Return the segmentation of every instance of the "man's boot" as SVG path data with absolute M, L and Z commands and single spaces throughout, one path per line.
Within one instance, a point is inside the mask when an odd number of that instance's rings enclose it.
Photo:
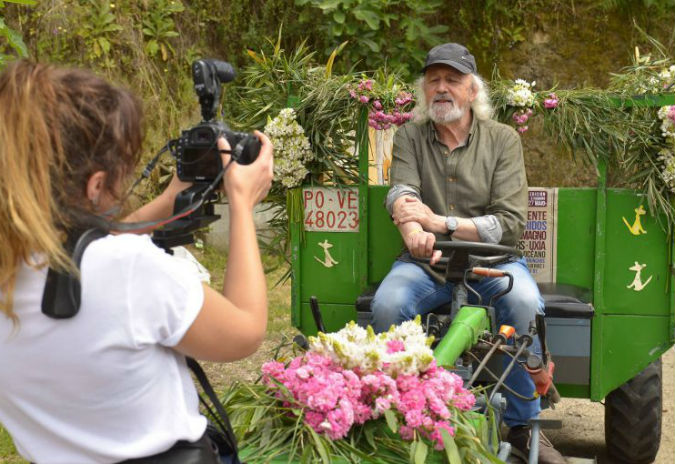
M 509 429 L 507 440 L 512 446 L 512 453 L 527 462 L 529 456 L 530 448 L 531 430 L 530 426 L 516 426 Z M 566 462 L 562 455 L 556 450 L 546 436 L 540 430 L 539 437 L 539 445 L 538 464 L 565 464 Z

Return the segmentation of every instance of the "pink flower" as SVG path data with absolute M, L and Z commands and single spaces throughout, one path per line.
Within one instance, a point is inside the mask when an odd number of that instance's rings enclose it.
M 517 125 L 521 125 L 525 124 L 528 120 L 530 115 L 526 112 L 519 112 L 521 111 L 514 113 L 512 118 L 516 123 Z
M 264 375 L 264 378 L 274 378 L 279 379 L 283 378 L 285 368 L 283 364 L 279 362 L 273 361 L 265 363 L 262 367 L 262 371 Z
M 349 92 L 350 95 L 353 99 L 357 99 L 358 98 L 357 93 L 353 90 L 350 89 Z
M 402 425 L 399 429 L 399 433 L 401 436 L 403 440 L 411 441 L 414 437 L 414 428 L 411 427 L 406 425 Z
M 518 129 L 516 130 L 521 134 L 525 132 L 530 128 L 527 125 L 516 128 Z
M 384 108 L 379 100 L 374 100 L 372 104 L 373 104 L 373 107 L 377 110 L 381 110 Z
M 396 105 L 400 106 L 404 106 L 412 101 L 412 94 L 407 92 L 401 92 L 395 100 Z
M 424 416 L 420 410 L 410 410 L 405 413 L 405 419 L 407 425 L 413 428 L 418 428 L 422 426 L 424 418 Z
M 551 93 L 548 98 L 544 100 L 544 107 L 547 109 L 552 109 L 557 107 L 559 101 L 555 93 Z
M 373 81 L 371 80 L 363 80 L 359 83 L 358 88 L 360 90 L 365 90 L 372 91 L 373 89 Z
M 361 95 L 359 98 L 359 101 L 364 104 L 369 102 L 370 98 L 369 97 L 365 95 Z
M 424 408 L 426 404 L 426 400 L 425 396 L 421 388 L 419 389 L 412 390 L 401 395 L 401 399 L 399 405 L 400 410 L 405 413 L 406 411 L 415 409 L 420 410 Z
M 427 370 L 418 374 L 401 374 L 395 379 L 381 370 L 365 374 L 357 370 L 345 369 L 330 358 L 310 351 L 294 359 L 286 366 L 278 362 L 268 362 L 263 365 L 263 382 L 285 407 L 302 411 L 304 422 L 318 433 L 332 440 L 342 439 L 348 435 L 354 424 L 361 424 L 370 419 L 378 418 L 386 411 L 393 411 L 401 420 L 399 432 L 402 439 L 411 440 L 416 436 L 425 438 L 433 442 L 436 449 L 443 449 L 441 430 L 454 434 L 454 429 L 449 425 L 456 410 L 470 410 L 475 402 L 474 394 L 463 388 L 462 378 L 438 366 L 434 360 L 428 365 Z M 388 340 L 384 348 L 390 353 L 406 352 L 405 342 L 399 340 Z M 379 127 L 389 126 L 388 119 L 382 117 L 383 113 L 379 112 L 377 121 L 372 114 L 368 125 Z M 402 115 L 397 112 L 391 115 L 397 120 Z
M 405 350 L 405 347 L 403 341 L 399 340 L 390 340 L 386 342 L 387 349 L 387 353 L 390 354 L 403 351 Z
M 675 105 L 671 105 L 673 106 L 670 106 L 667 114 L 667 117 L 675 123 Z

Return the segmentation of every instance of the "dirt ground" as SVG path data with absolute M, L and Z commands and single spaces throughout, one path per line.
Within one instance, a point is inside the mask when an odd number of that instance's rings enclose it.
M 556 409 L 544 411 L 541 417 L 562 420 L 564 427 L 560 430 L 551 430 L 546 433 L 557 448 L 566 456 L 591 459 L 595 458 L 599 464 L 613 464 L 605 453 L 604 444 L 604 406 L 599 403 L 594 403 L 587 400 L 563 399 Z M 671 349 L 663 356 L 663 409 L 661 446 L 654 464 L 671 464 L 675 463 L 675 349 Z
M 546 433 L 554 444 L 565 456 L 579 458 L 596 459 L 598 464 L 614 464 L 606 455 L 604 444 L 604 405 L 587 400 L 563 399 L 555 410 L 547 410 L 542 413 L 542 418 L 563 420 L 563 428 L 559 430 L 547 430 Z M 666 353 L 663 358 L 663 416 L 661 445 L 655 464 L 675 464 L 675 347 Z M 229 379 L 237 378 L 243 381 L 254 381 L 258 376 L 260 365 L 266 360 L 270 359 L 283 336 L 292 337 L 294 333 L 289 330 L 286 334 L 278 333 L 268 334 L 268 338 L 261 349 L 252 357 L 240 362 L 227 365 L 207 365 L 209 376 L 214 384 L 221 386 L 225 385 Z

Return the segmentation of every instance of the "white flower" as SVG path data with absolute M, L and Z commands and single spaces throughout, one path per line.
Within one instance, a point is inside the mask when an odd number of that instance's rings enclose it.
M 413 321 L 408 321 L 398 326 L 393 327 L 387 332 L 375 335 L 371 327 L 365 330 L 352 321 L 338 332 L 327 334 L 321 333 L 316 337 L 309 337 L 310 350 L 314 352 L 330 358 L 344 368 L 349 369 L 357 368 L 364 373 L 368 373 L 380 370 L 395 378 L 400 374 L 418 374 L 425 371 L 433 360 L 433 353 L 430 347 L 431 339 L 424 334 L 419 318 Z M 390 350 L 389 345 L 391 341 L 404 348 L 397 350 Z
M 534 103 L 534 94 L 531 89 L 536 85 L 536 81 L 529 83 L 522 79 L 516 79 L 513 87 L 507 90 L 507 102 L 510 106 L 525 107 L 531 107 Z
M 658 157 L 659 161 L 663 164 L 663 169 L 661 172 L 661 176 L 664 182 L 668 188 L 671 192 L 675 192 L 675 156 L 672 150 L 667 149 L 663 149 L 659 152 Z
M 662 122 L 661 126 L 662 136 L 668 140 L 675 142 L 675 106 L 664 106 L 659 109 L 657 114 L 659 118 Z
M 275 161 L 274 165 L 275 179 L 281 182 L 284 187 L 291 188 L 299 185 L 309 172 L 304 165 L 313 160 L 314 156 L 307 138 L 302 127 L 295 119 L 295 111 L 291 108 L 285 108 L 280 111 L 278 115 L 267 123 L 264 130 L 275 148 Z

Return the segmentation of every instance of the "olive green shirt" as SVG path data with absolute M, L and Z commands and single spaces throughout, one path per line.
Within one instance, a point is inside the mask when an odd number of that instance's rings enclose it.
M 465 218 L 474 218 L 493 215 L 501 228 L 501 244 L 514 246 L 523 233 L 527 212 L 528 190 L 520 136 L 511 127 L 492 120 L 478 120 L 474 117 L 467 140 L 452 151 L 438 139 L 434 124 L 430 121 L 422 124 L 408 123 L 400 127 L 394 137 L 393 154 L 390 185 L 395 186 L 406 186 L 415 191 L 420 198 L 435 214 Z M 448 235 L 437 235 L 439 240 L 449 240 Z M 493 220 L 492 227 L 497 227 Z

